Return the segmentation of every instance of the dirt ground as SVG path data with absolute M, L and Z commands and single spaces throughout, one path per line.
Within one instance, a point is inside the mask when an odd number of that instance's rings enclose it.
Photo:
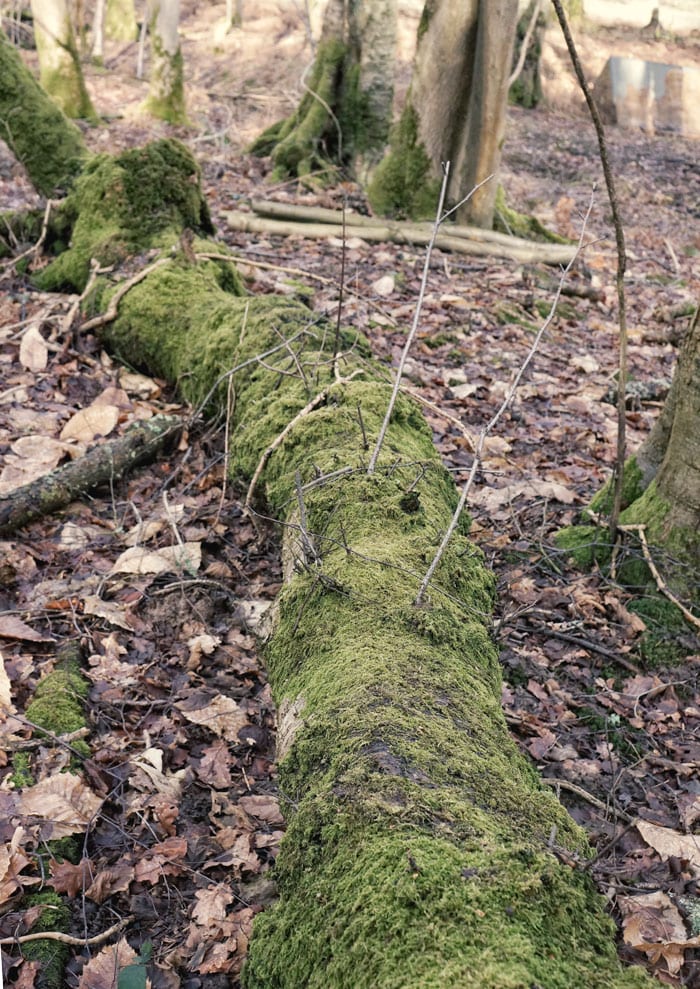
M 282 579 L 274 545 L 261 545 L 224 480 L 224 431 L 199 427 L 166 459 L 3 543 L 0 630 L 13 700 L 21 713 L 41 675 L 54 661 L 56 640 L 78 636 L 90 658 L 88 782 L 104 801 L 76 865 L 51 861 L 40 844 L 27 846 L 27 882 L 46 875 L 70 902 L 70 930 L 79 938 L 97 937 L 118 922 L 131 965 L 146 938 L 154 944 L 148 974 L 157 989 L 236 987 L 253 917 L 275 896 L 271 870 L 284 826 L 285 797 L 278 792 L 274 760 L 274 707 L 251 628 Z M 499 578 L 499 608 L 494 627 L 504 668 L 503 709 L 518 743 L 591 837 L 596 853 L 587 865 L 620 925 L 620 950 L 627 961 L 647 965 L 664 984 L 700 987 L 697 904 L 700 863 L 692 847 L 700 819 L 700 650 L 694 629 L 681 620 L 670 630 L 658 627 L 646 596 L 639 598 L 600 573 L 578 573 L 554 546 L 554 532 L 571 522 L 609 474 L 615 455 L 614 383 L 617 364 L 615 248 L 595 136 L 576 99 L 573 106 L 510 111 L 502 177 L 508 199 L 566 236 L 577 237 L 590 205 L 584 257 L 512 409 L 487 441 L 485 463 L 470 501 L 474 535 Z M 317 288 L 312 306 L 335 319 L 342 293 L 342 319 L 366 331 L 379 358 L 395 363 L 414 312 L 424 260 L 420 249 L 363 243 L 346 244 L 346 285 L 339 291 L 342 243 L 243 235 L 227 229 L 226 213 L 254 196 L 313 205 L 367 207 L 350 176 L 329 189 L 270 183 L 268 162 L 244 154 L 249 140 L 296 105 L 313 51 L 296 3 L 246 3 L 243 29 L 222 31 L 223 4 L 184 3 L 182 34 L 191 127 L 174 129 L 139 115 L 148 84 L 135 78 L 136 44 L 107 47 L 105 70 L 88 69 L 88 87 L 104 123 L 85 132 L 93 150 L 111 152 L 169 134 L 181 138 L 199 159 L 218 236 L 237 251 L 251 292 L 290 292 L 288 271 Z M 418 338 L 407 372 L 411 385 L 433 405 L 426 413 L 446 464 L 461 483 L 472 461 L 468 439 L 491 417 L 521 363 L 556 287 L 559 273 L 544 267 L 438 253 L 433 260 Z M 631 450 L 646 436 L 667 392 L 689 312 L 700 297 L 700 142 L 610 128 L 608 137 L 627 238 L 630 368 L 639 388 L 630 397 L 627 423 Z M 41 296 L 10 270 L 0 316 L 0 448 L 9 462 L 29 434 L 56 442 L 67 420 L 118 384 L 122 391 L 118 432 L 133 417 L 161 410 L 184 412 L 164 384 L 123 377 L 92 336 L 56 334 L 72 299 Z M 166 572 L 149 578 L 114 571 L 138 526 L 149 525 L 154 549 L 172 542 L 172 530 L 203 554 L 196 581 Z M 686 35 L 650 44 L 615 25 L 597 27 L 584 45 L 599 61 L 616 52 L 684 64 L 698 63 L 700 38 Z M 0 206 L 13 209 L 37 203 L 18 164 L 0 155 Z M 406 88 L 420 4 L 402 6 L 397 102 Z M 45 370 L 30 374 L 20 354 L 25 326 L 34 321 L 50 344 Z M 86 989 L 105 948 L 72 947 L 66 984 Z M 7 982 L 28 989 L 38 970 L 16 946 L 4 949 Z M 234 703 L 236 719 L 223 737 L 209 730 L 204 712 Z M 29 747 L 29 765 L 39 780 L 60 762 Z M 180 786 L 179 806 L 164 809 L 152 780 Z M 0 918 L 0 936 L 14 936 L 24 921 L 14 911 Z M 7 618 L 19 616 L 40 638 L 8 632 Z M 14 799 L 8 754 L 0 800 Z

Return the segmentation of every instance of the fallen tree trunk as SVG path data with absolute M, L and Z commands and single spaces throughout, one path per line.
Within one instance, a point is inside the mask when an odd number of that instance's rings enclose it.
M 342 226 L 342 216 L 339 224 L 300 222 L 260 217 L 239 211 L 229 211 L 225 215 L 228 225 L 235 230 L 281 236 L 298 236 L 318 239 L 326 237 L 347 238 L 355 237 L 374 242 L 388 242 L 426 246 L 432 239 L 432 229 L 429 225 L 375 220 L 371 223 L 355 223 L 356 217 L 352 217 L 352 222 Z M 577 247 L 565 244 L 545 244 L 501 235 L 502 239 L 471 239 L 466 236 L 440 233 L 434 241 L 434 246 L 442 250 L 479 256 L 506 258 L 521 263 L 569 264 Z
M 650 984 L 641 969 L 623 969 L 614 952 L 611 924 L 587 874 L 560 863 L 551 844 L 585 856 L 586 839 L 520 755 L 508 735 L 500 705 L 500 669 L 488 629 L 494 581 L 464 533 L 456 538 L 439 568 L 428 607 L 414 607 L 417 586 L 455 504 L 455 486 L 440 463 L 426 422 L 411 399 L 399 399 L 379 469 L 367 477 L 363 434 L 377 435 L 390 389 L 375 379 L 361 339 L 343 333 L 342 381 L 334 380 L 333 335 L 300 304 L 275 298 L 242 299 L 221 289 L 213 263 L 194 266 L 176 258 L 130 290 L 104 334 L 112 349 L 159 376 L 181 381 L 182 392 L 194 403 L 204 400 L 220 374 L 235 366 L 236 410 L 231 443 L 234 476 L 247 483 L 268 449 L 287 430 L 264 464 L 258 491 L 264 490 L 266 509 L 284 525 L 287 583 L 277 602 L 266 646 L 270 679 L 278 705 L 281 784 L 293 810 L 276 871 L 281 900 L 257 920 L 243 983 L 250 989 L 425 987 L 491 989 L 537 985 L 547 989 L 639 987 Z M 277 348 L 278 356 L 260 363 L 255 355 Z
M 586 871 L 561 863 L 588 852 L 585 838 L 510 740 L 500 706 L 501 676 L 489 628 L 495 581 L 462 528 L 443 557 L 423 608 L 414 606 L 417 588 L 456 504 L 456 488 L 436 453 L 429 428 L 414 401 L 399 397 L 376 471 L 366 475 L 366 438 L 378 435 L 390 390 L 373 369 L 366 340 L 316 319 L 304 305 L 287 299 L 246 297 L 235 267 L 224 260 L 197 262 L 197 253 L 223 253 L 222 247 L 194 236 L 210 227 L 195 164 L 184 147 L 164 140 L 137 151 L 92 161 L 62 212 L 71 246 L 40 274 L 45 285 L 83 289 L 93 259 L 114 265 L 149 243 L 164 259 L 119 299 L 116 318 L 100 329 L 106 343 L 130 362 L 177 383 L 184 397 L 218 415 L 226 406 L 226 374 L 235 368 L 236 412 L 230 427 L 232 474 L 245 483 L 259 472 L 258 491 L 286 534 L 287 582 L 276 604 L 266 649 L 270 680 L 278 704 L 282 788 L 293 809 L 276 870 L 281 900 L 257 921 L 244 980 L 249 989 L 436 987 L 443 989 L 572 989 L 632 989 L 652 984 L 640 969 L 623 969 L 615 953 L 612 925 Z M 118 289 L 101 277 L 85 304 L 104 313 Z

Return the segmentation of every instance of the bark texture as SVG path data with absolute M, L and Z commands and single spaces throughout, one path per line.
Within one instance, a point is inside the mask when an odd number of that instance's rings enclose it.
M 97 116 L 88 95 L 74 38 L 73 29 L 66 0 L 31 0 L 36 45 L 39 58 L 41 85 L 68 117 L 97 121 Z
M 390 127 L 394 87 L 393 76 L 396 43 L 397 0 L 330 0 L 324 14 L 323 27 L 312 70 L 302 82 L 304 94 L 295 113 L 274 125 L 257 138 L 251 149 L 254 154 L 271 155 L 275 166 L 275 177 L 304 176 L 318 169 L 327 170 L 329 164 L 354 167 L 360 174 L 367 174 L 385 147 Z
M 41 194 L 49 196 L 57 190 L 69 188 L 87 158 L 88 153 L 79 130 L 48 97 L 22 62 L 16 50 L 0 31 L 0 106 L 1 136 L 15 155 L 23 164 L 33 185 Z M 42 141 L 36 140 L 39 133 Z
M 451 176 L 448 194 L 452 202 L 458 202 L 490 174 L 495 176 L 460 209 L 459 222 L 491 227 L 506 114 L 508 81 L 517 16 L 517 0 L 498 0 L 484 5 L 475 0 L 428 0 L 418 30 L 418 45 L 411 85 L 402 117 L 393 133 L 389 154 L 377 169 L 369 188 L 369 197 L 375 211 L 387 215 L 405 215 L 417 218 L 430 216 L 437 198 L 435 191 L 442 180 L 442 162 L 451 162 Z
M 151 62 L 149 93 L 145 106 L 149 113 L 172 124 L 187 124 L 184 88 L 183 63 L 179 35 L 180 0 L 154 0 L 150 10 Z

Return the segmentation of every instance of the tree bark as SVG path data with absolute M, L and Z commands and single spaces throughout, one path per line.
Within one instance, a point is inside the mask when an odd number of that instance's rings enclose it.
M 22 162 L 33 185 L 41 194 L 49 196 L 58 190 L 69 188 L 89 155 L 80 131 L 47 96 L 22 62 L 17 52 L 0 31 L 0 119 L 2 123 L 1 135 L 17 158 Z M 37 141 L 37 134 L 41 134 L 41 140 Z
M 40 84 L 68 117 L 87 119 L 96 123 L 97 117 L 86 89 L 66 0 L 31 0 L 35 37 L 40 68 Z
M 183 63 L 179 35 L 180 0 L 152 0 L 149 21 L 151 40 L 151 67 L 149 93 L 145 106 L 149 113 L 172 124 L 187 124 L 184 87 Z
M 324 16 L 322 33 L 308 80 L 302 82 L 305 92 L 296 113 L 266 130 L 253 144 L 251 150 L 255 154 L 272 156 L 275 177 L 300 176 L 334 165 L 349 165 L 366 175 L 385 147 L 391 121 L 397 14 L 396 0 L 329 0 Z
M 133 41 L 137 38 L 138 30 L 134 6 L 134 0 L 106 0 L 105 33 L 108 38 L 117 41 Z
M 388 155 L 377 169 L 367 192 L 375 212 L 385 215 L 403 215 L 421 219 L 433 214 L 444 162 L 451 162 L 448 196 L 455 203 L 463 199 L 480 181 L 494 175 L 460 210 L 459 222 L 491 227 L 507 105 L 507 88 L 517 16 L 517 0 L 500 0 L 484 5 L 476 0 L 428 0 L 418 30 L 418 43 L 413 75 L 404 111 L 393 133 Z

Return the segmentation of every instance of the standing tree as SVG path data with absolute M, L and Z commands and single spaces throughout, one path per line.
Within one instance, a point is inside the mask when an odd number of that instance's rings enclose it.
M 87 119 L 96 123 L 97 117 L 86 89 L 69 12 L 67 0 L 31 0 L 31 5 L 40 70 L 40 81 L 43 88 L 69 117 Z
M 173 124 L 187 124 L 184 90 L 183 62 L 179 34 L 180 0 L 152 0 L 149 4 L 149 26 L 151 38 L 151 66 L 149 94 L 145 103 L 145 109 L 152 115 Z
M 384 151 L 390 127 L 393 98 L 393 69 L 395 56 L 397 4 L 395 0 L 329 0 L 312 70 L 307 81 L 303 81 L 305 93 L 297 110 L 289 117 L 273 125 L 254 142 L 251 152 L 262 155 L 271 154 L 277 177 L 306 175 L 331 161 L 341 165 L 351 165 L 364 174 Z
M 135 13 L 134 0 L 107 0 L 105 18 L 105 35 L 109 38 L 116 41 L 134 41 L 138 34 L 138 27 Z
M 442 176 L 442 162 L 452 162 L 448 197 L 457 202 L 491 175 L 498 175 L 505 124 L 509 75 L 518 11 L 518 0 L 492 0 L 488 4 L 475 0 L 427 0 L 418 29 L 418 42 L 412 81 L 401 118 L 393 131 L 389 153 L 376 170 L 367 193 L 375 211 L 384 215 L 404 215 L 418 218 L 432 215 Z M 496 179 L 481 186 L 457 214 L 458 221 L 488 228 L 492 226 L 497 184 Z

